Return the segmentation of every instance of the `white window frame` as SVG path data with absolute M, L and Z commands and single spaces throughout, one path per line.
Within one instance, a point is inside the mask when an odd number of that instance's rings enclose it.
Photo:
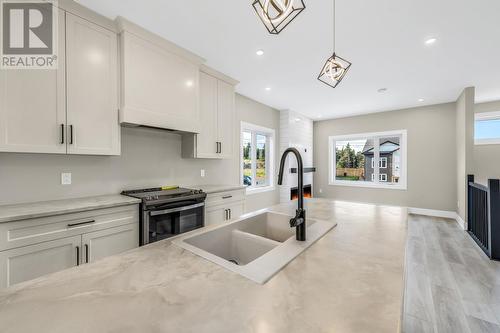
M 387 157 L 380 157 L 379 166 L 380 169 L 387 169 L 387 164 L 388 160 Z
M 500 111 L 496 112 L 490 112 L 476 113 L 475 116 L 474 128 L 475 128 L 475 124 L 477 121 L 496 120 L 500 120 Z M 475 145 L 500 145 L 500 138 L 482 139 L 476 139 L 474 135 L 474 141 Z
M 246 187 L 246 194 L 255 194 L 275 190 L 275 184 L 274 174 L 275 166 L 275 130 L 273 129 L 253 124 L 242 121 L 240 131 L 240 184 L 243 185 L 243 132 L 252 132 L 252 147 L 251 151 L 252 159 L 252 183 L 255 183 L 256 177 L 255 172 L 256 174 L 256 136 L 259 134 L 268 137 L 266 144 L 266 170 L 267 184 L 259 186 L 254 185 Z
M 399 190 L 407 190 L 407 154 L 407 129 L 397 130 L 381 132 L 364 133 L 347 135 L 331 136 L 328 138 L 329 142 L 329 186 L 348 186 L 353 187 L 376 188 Z M 336 172 L 335 149 L 337 141 L 343 141 L 369 138 L 374 139 L 374 165 L 380 165 L 380 145 L 379 139 L 392 136 L 401 136 L 400 149 L 401 153 L 400 170 L 400 178 L 398 183 L 393 183 L 381 182 L 379 176 L 380 178 L 379 168 L 374 168 L 373 178 L 373 182 L 365 181 L 355 181 L 337 180 L 335 176 Z
M 379 181 L 382 182 L 387 182 L 387 174 L 379 174 Z

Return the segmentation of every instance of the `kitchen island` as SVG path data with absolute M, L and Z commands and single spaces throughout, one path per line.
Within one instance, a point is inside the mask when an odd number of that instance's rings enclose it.
M 165 241 L 159 242 L 90 264 L 56 273 L 0 291 L 0 320 L 2 332 L 212 332 L 216 333 L 227 332 L 398 332 L 403 294 L 404 257 L 407 223 L 407 211 L 403 208 L 316 199 L 308 199 L 306 203 L 307 217 L 337 222 L 337 226 L 293 261 L 266 284 L 260 285 Z M 270 211 L 294 214 L 296 203 L 273 206 Z

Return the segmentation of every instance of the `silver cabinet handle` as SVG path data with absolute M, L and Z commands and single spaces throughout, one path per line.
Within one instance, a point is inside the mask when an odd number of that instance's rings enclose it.
M 80 264 L 80 247 L 78 246 L 76 246 L 76 266 L 79 266 Z
M 229 196 L 223 196 L 222 199 L 227 199 L 232 198 L 232 195 L 227 195 Z
M 231 214 L 232 215 L 231 213 L 231 209 L 228 209 L 229 213 L 229 220 L 233 219 L 232 218 Z
M 220 153 L 222 153 L 222 142 L 219 142 L 220 147 L 219 152 Z
M 227 222 L 228 218 L 228 211 L 229 210 L 225 209 L 225 219 Z

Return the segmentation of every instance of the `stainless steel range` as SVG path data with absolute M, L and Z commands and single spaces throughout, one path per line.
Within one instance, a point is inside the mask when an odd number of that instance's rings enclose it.
M 172 237 L 204 226 L 204 210 L 206 194 L 201 190 L 196 190 L 184 188 L 174 188 L 170 189 L 158 188 L 151 188 L 127 191 L 123 191 L 121 194 L 141 199 L 142 203 L 140 206 L 140 246 Z

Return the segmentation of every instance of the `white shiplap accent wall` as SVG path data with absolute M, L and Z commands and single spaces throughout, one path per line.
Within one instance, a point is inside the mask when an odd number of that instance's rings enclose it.
M 292 147 L 297 148 L 300 152 L 302 156 L 304 167 L 313 167 L 313 121 L 310 119 L 296 112 L 288 110 L 280 111 L 280 157 L 287 148 Z M 290 189 L 297 186 L 297 178 L 295 174 L 291 174 L 288 170 L 297 166 L 296 160 L 293 156 L 289 156 L 285 168 L 285 172 L 283 184 L 280 188 L 280 202 L 286 202 L 290 201 Z M 313 185 L 313 173 L 306 173 L 304 176 L 304 185 Z

